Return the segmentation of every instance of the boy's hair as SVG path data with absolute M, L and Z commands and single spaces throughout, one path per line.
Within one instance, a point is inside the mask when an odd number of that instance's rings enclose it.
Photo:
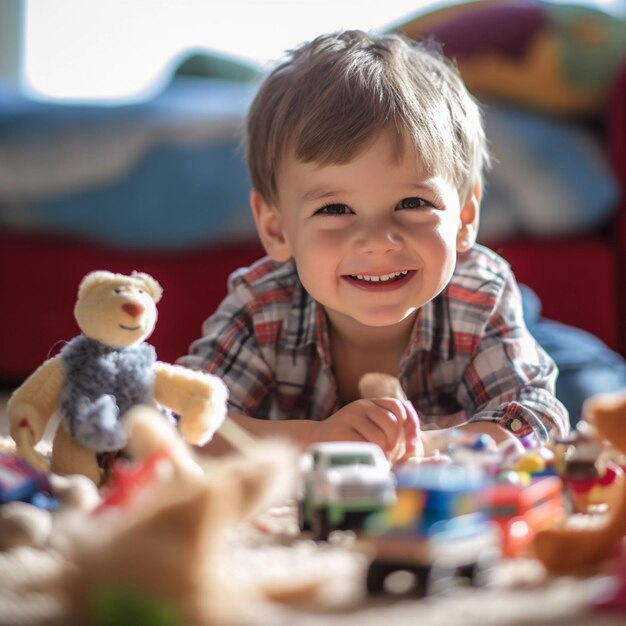
M 276 201 L 277 197 L 277 172 L 288 154 L 303 162 L 314 162 L 322 165 L 347 163 L 383 131 L 392 130 L 400 149 L 408 138 L 415 147 L 421 162 L 428 172 L 444 174 L 456 187 L 463 203 L 470 198 L 474 183 L 482 183 L 482 172 L 489 160 L 479 106 L 467 90 L 455 66 L 438 51 L 396 35 L 375 36 L 361 31 L 346 31 L 321 36 L 289 53 L 287 59 L 275 68 L 262 83 L 249 111 L 247 119 L 247 160 L 253 186 L 264 199 Z

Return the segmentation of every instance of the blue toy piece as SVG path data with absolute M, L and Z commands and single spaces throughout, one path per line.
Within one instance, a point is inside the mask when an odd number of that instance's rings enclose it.
M 500 555 L 500 533 L 488 517 L 479 494 L 487 482 L 484 477 L 461 466 L 439 464 L 418 466 L 397 474 L 397 503 L 367 520 L 366 531 L 360 538 L 366 553 L 374 556 L 367 573 L 367 589 L 370 594 L 378 594 L 388 590 L 386 586 L 391 574 L 400 571 L 412 574 L 414 583 L 410 589 L 420 597 L 429 592 L 434 584 L 460 576 L 468 578 L 472 584 L 483 584 L 486 572 Z
M 15 501 L 23 501 L 48 510 L 56 509 L 59 505 L 58 501 L 52 496 L 52 489 L 47 475 L 37 469 L 25 460 L 13 454 L 5 453 L 0 453 L 0 505 Z

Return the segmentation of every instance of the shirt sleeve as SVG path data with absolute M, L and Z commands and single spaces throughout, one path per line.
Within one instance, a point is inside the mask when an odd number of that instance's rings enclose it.
M 502 286 L 485 321 L 477 347 L 464 373 L 458 394 L 458 399 L 472 422 L 492 420 L 520 438 L 534 433 L 542 444 L 553 437 L 566 434 L 569 429 L 569 419 L 567 411 L 554 395 L 556 377 L 558 373 L 556 364 L 539 345 L 527 329 L 523 317 L 520 291 L 510 271 L 507 271 Z
M 249 286 L 241 282 L 234 285 L 228 296 L 224 299 L 215 313 L 204 322 L 203 329 L 203 337 L 192 343 L 189 354 L 180 358 L 177 362 L 193 369 L 202 370 L 220 377 L 229 389 L 228 408 L 235 413 L 255 416 L 258 408 L 264 401 L 273 385 L 273 374 L 260 349 L 255 332 L 255 298 Z

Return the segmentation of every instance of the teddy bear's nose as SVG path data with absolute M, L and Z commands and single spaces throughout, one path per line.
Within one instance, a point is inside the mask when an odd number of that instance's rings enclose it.
M 141 304 L 133 303 L 125 303 L 121 308 L 133 318 L 137 317 L 143 313 L 145 309 Z

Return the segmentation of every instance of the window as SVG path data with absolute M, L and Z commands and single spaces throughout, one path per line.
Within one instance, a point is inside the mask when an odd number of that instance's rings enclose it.
M 168 71 L 190 49 L 209 49 L 264 64 L 279 58 L 283 51 L 324 32 L 345 28 L 375 29 L 413 12 L 417 6 L 434 2 L 420 0 L 288 0 L 105 0 L 26 0 L 24 62 L 26 87 L 41 96 L 86 99 L 102 99 L 143 95 L 157 88 L 167 79 Z
M 111 99 L 144 97 L 160 87 L 184 54 L 194 49 L 207 49 L 264 64 L 277 60 L 284 51 L 321 33 L 343 28 L 375 29 L 390 24 L 421 10 L 466 1 L 461 0 L 291 0 L 56 0 L 3 0 L 0 10 L 0 20 L 7 24 L 0 30 L 6 45 L 15 47 L 14 36 L 7 39 L 6 34 L 20 31 L 14 27 L 23 19 L 23 84 L 28 92 L 39 97 L 79 99 Z M 558 2 L 590 4 L 625 14 L 626 0 L 552 0 Z M 12 58 L 0 49 L 0 58 Z

